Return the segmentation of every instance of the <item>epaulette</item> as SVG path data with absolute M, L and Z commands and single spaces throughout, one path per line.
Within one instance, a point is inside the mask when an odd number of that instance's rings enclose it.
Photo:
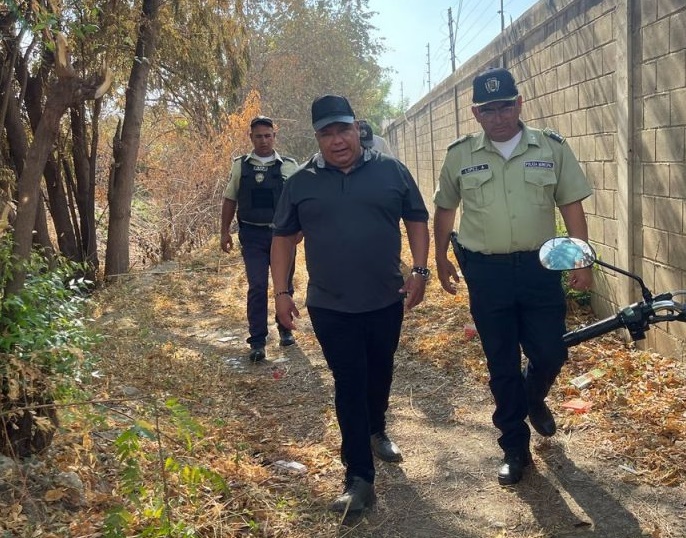
M 564 137 L 560 134 L 552 129 L 548 128 L 544 128 L 542 132 L 547 136 L 561 144 L 564 144 L 565 140 L 565 137 Z
M 448 150 L 457 145 L 469 139 L 473 136 L 472 134 L 468 134 L 462 136 L 456 140 L 449 144 L 447 148 Z
M 298 164 L 296 160 L 294 158 L 286 156 L 281 155 L 281 157 L 283 160 L 284 161 L 288 161 L 293 163 L 297 165 Z
M 240 160 L 244 158 L 246 156 L 244 155 L 240 155 L 238 156 L 233 158 L 234 163 L 235 162 Z

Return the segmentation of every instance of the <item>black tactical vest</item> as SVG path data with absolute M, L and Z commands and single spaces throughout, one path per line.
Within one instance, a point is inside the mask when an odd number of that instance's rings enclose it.
M 260 164 L 252 164 L 245 157 L 241 157 L 241 176 L 237 204 L 237 212 L 238 220 L 250 223 L 259 224 L 272 223 L 275 207 L 280 197 L 285 179 L 281 172 L 281 161 L 277 160 L 274 164 L 267 166 Z

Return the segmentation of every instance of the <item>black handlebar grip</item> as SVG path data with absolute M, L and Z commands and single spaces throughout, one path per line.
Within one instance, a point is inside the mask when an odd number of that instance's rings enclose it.
M 610 317 L 587 326 L 567 333 L 563 335 L 563 342 L 569 347 L 576 345 L 582 342 L 607 333 L 625 326 L 622 318 L 620 314 Z

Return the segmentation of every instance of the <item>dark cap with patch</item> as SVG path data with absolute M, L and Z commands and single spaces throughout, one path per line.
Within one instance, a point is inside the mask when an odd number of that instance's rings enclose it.
M 323 95 L 315 99 L 312 104 L 312 124 L 315 132 L 333 123 L 354 123 L 355 119 L 355 115 L 349 102 L 345 97 L 337 95 Z
M 257 125 L 263 125 L 274 128 L 273 120 L 267 116 L 259 115 L 252 119 L 250 123 L 250 127 L 252 128 Z
M 513 76 L 506 68 L 490 68 L 476 76 L 473 82 L 473 102 L 475 106 L 478 106 L 497 101 L 513 101 L 520 95 Z
M 364 119 L 360 119 L 358 122 L 360 131 L 360 135 L 361 145 L 366 148 L 372 148 L 374 139 L 373 131 L 371 125 Z

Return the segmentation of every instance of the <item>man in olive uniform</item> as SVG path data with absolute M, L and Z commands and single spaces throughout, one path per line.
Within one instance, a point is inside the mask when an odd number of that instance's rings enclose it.
M 275 136 L 273 119 L 265 116 L 256 116 L 250 123 L 250 139 L 254 148 L 251 153 L 237 157 L 233 163 L 228 184 L 225 190 L 221 216 L 221 249 L 228 253 L 234 245 L 229 228 L 237 212 L 241 251 L 244 261 L 248 283 L 247 310 L 249 329 L 250 360 L 259 361 L 265 359 L 265 346 L 268 333 L 268 283 L 274 210 L 281 194 L 285 180 L 297 169 L 297 163 L 293 159 L 281 156 L 274 150 Z M 292 332 L 281 325 L 277 320 L 281 346 L 289 346 L 295 343 Z M 294 271 L 292 266 L 288 283 L 288 293 L 293 294 L 292 276 Z
M 592 193 L 578 162 L 563 137 L 548 129 L 540 130 L 529 127 L 520 120 L 522 100 L 512 74 L 504 68 L 492 68 L 476 76 L 473 82 L 473 113 L 484 132 L 462 137 L 449 146 L 434 197 L 435 208 L 434 225 L 436 266 L 439 280 L 445 291 L 455 294 L 458 274 L 447 253 L 458 204 L 463 208 L 458 235 L 465 263 L 462 271 L 469 291 L 471 312 L 482 343 L 490 376 L 490 387 L 495 401 L 494 424 L 501 432 L 498 442 L 505 455 L 497 474 L 500 485 L 510 485 L 521 481 L 524 468 L 530 463 L 530 430 L 524 419 L 542 436 L 552 436 L 556 430 L 555 419 L 544 401 L 568 354 L 562 339 L 565 329 L 566 304 L 560 273 L 545 270 L 539 262 L 537 249 L 548 239 L 556 235 L 555 207 L 559 208 L 569 236 L 587 240 L 587 224 L 581 201 Z M 592 284 L 591 268 L 572 270 L 569 282 L 574 289 L 587 290 Z M 522 350 L 528 360 L 523 373 L 521 362 Z

